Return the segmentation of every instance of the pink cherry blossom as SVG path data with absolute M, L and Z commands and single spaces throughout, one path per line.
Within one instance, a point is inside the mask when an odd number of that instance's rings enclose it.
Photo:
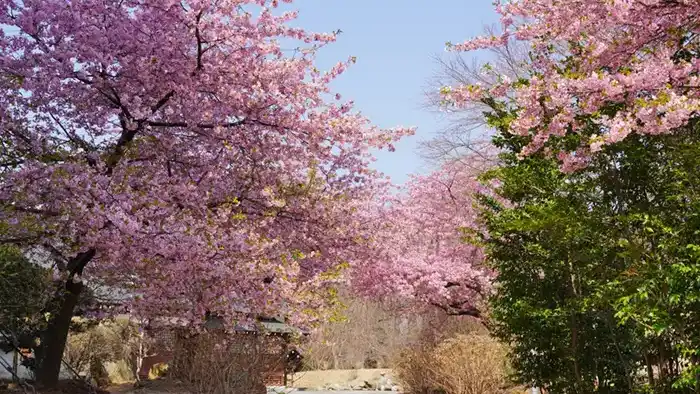
M 573 155 L 561 155 L 568 160 L 567 168 L 579 167 L 588 160 L 583 157 L 601 149 L 601 144 L 611 144 L 622 140 L 631 133 L 648 134 L 671 133 L 697 116 L 700 110 L 700 60 L 696 57 L 700 42 L 700 2 L 693 0 L 625 0 L 603 1 L 575 0 L 566 1 L 544 0 L 514 0 L 506 3 L 496 1 L 496 11 L 501 15 L 502 33 L 488 37 L 478 37 L 447 48 L 458 51 L 471 51 L 483 48 L 504 46 L 509 40 L 528 41 L 532 46 L 533 71 L 529 83 L 512 86 L 507 92 L 501 87 L 472 89 L 465 87 L 454 87 L 446 92 L 477 92 L 481 95 L 449 95 L 453 105 L 465 105 L 488 96 L 506 102 L 519 110 L 511 126 L 512 132 L 521 135 L 535 135 L 527 154 L 543 149 L 550 135 L 558 135 L 570 129 L 575 133 L 583 132 L 583 127 L 573 120 L 580 115 L 594 115 L 604 135 L 592 142 L 594 146 L 581 148 Z M 622 104 L 621 108 L 613 117 L 599 116 L 598 111 L 611 104 Z
M 147 316 L 176 316 L 197 323 L 207 310 L 219 312 L 230 323 L 248 313 L 285 314 L 298 323 L 317 321 L 331 301 L 327 289 L 341 279 L 342 267 L 356 263 L 373 228 L 363 215 L 388 188 L 381 175 L 369 168 L 371 148 L 388 148 L 411 129 L 381 130 L 353 111 L 351 102 L 334 103 L 329 83 L 355 61 L 353 57 L 324 73 L 314 67 L 315 50 L 335 40 L 335 34 L 319 34 L 288 26 L 297 13 L 276 13 L 277 1 L 249 0 L 192 1 L 156 0 L 0 0 L 0 22 L 10 27 L 0 37 L 0 130 L 3 142 L 3 166 L 0 196 L 4 240 L 43 246 L 60 262 L 88 250 L 96 252 L 85 268 L 85 280 L 122 289 L 134 295 L 128 303 L 132 313 Z M 297 40 L 302 49 L 292 56 L 284 53 L 280 41 Z
M 475 197 L 477 193 L 489 193 L 489 188 L 477 181 L 476 177 L 492 161 L 475 156 L 448 163 L 428 175 L 416 176 L 380 209 L 376 216 L 380 219 L 377 223 L 378 228 L 373 232 L 375 249 L 370 251 L 364 264 L 358 265 L 353 280 L 354 286 L 359 292 L 373 296 L 390 297 L 412 300 L 421 305 L 429 304 L 441 307 L 451 313 L 462 313 L 466 311 L 477 316 L 480 304 L 490 292 L 494 273 L 484 265 L 484 253 L 482 248 L 467 238 L 483 230 L 479 223 Z

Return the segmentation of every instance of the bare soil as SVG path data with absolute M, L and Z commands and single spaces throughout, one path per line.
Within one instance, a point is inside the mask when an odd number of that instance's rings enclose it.
M 95 388 L 85 384 L 85 382 L 77 380 L 66 380 L 64 381 L 60 381 L 56 388 L 46 389 L 36 388 L 37 394 L 110 394 L 110 392 L 105 390 Z M 8 382 L 0 382 L 0 394 L 10 394 L 8 393 L 16 394 L 25 392 L 29 393 L 33 392 L 29 389 L 25 390 L 23 388 Z
M 143 381 L 140 387 L 136 387 L 132 384 L 127 384 L 111 387 L 109 393 L 117 394 L 162 394 L 166 393 L 171 394 L 189 394 L 189 392 L 179 384 L 165 379 L 156 380 Z
M 290 386 L 295 388 L 318 389 L 335 385 L 346 388 L 362 387 L 366 382 L 374 386 L 379 380 L 383 372 L 394 384 L 397 381 L 392 377 L 390 369 L 354 369 L 352 370 L 336 370 L 314 371 L 306 371 L 297 373 L 292 377 Z

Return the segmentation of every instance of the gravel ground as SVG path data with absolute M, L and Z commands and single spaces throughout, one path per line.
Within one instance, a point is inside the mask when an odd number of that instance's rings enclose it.
M 309 391 L 303 390 L 305 391 L 296 391 L 291 394 L 382 394 L 393 393 L 388 391 L 356 391 Z

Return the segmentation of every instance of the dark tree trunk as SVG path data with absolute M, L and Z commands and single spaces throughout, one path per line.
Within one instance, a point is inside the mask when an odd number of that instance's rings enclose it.
M 19 353 L 17 348 L 13 349 L 12 377 L 12 381 L 15 383 L 19 383 L 18 375 L 19 361 Z
M 54 310 L 49 321 L 46 329 L 41 336 L 41 342 L 36 354 L 37 358 L 36 374 L 37 382 L 44 387 L 55 387 L 58 382 L 62 361 L 72 318 L 84 286 L 80 280 L 84 268 L 95 255 L 95 250 L 91 249 L 86 252 L 80 253 L 69 261 L 66 268 L 69 273 L 68 279 L 57 293 L 53 301 Z
M 649 384 L 652 388 L 655 388 L 655 381 L 653 367 L 652 359 L 648 351 L 645 355 L 646 366 Z
M 68 281 L 65 285 L 65 291 L 58 302 L 59 308 L 56 314 L 49 322 L 45 331 L 41 337 L 41 343 L 39 348 L 38 361 L 36 373 L 37 381 L 44 387 L 54 387 L 58 381 L 62 359 L 68 337 L 70 324 L 81 292 L 83 287 L 82 283 L 75 283 Z

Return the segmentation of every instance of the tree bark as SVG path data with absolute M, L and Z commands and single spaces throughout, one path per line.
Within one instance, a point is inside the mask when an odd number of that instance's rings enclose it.
M 645 355 L 645 359 L 646 365 L 649 384 L 652 388 L 655 388 L 655 380 L 654 376 L 653 365 L 650 354 L 647 352 Z
M 66 290 L 59 302 L 60 307 L 55 316 L 50 319 L 46 330 L 42 335 L 39 350 L 36 374 L 37 381 L 44 387 L 54 387 L 58 382 L 61 364 L 67 340 L 71 320 L 81 292 L 83 287 L 82 283 L 73 283 L 70 281 L 65 284 Z
M 579 332 L 579 324 L 576 311 L 571 311 L 570 321 L 571 339 L 570 346 L 573 364 L 573 370 L 577 385 L 576 392 L 582 388 L 582 379 L 579 362 L 579 340 L 578 336 Z M 581 296 L 576 283 L 578 283 L 573 262 L 569 260 L 570 277 L 571 285 L 571 295 L 574 299 L 578 299 Z
M 49 319 L 47 327 L 41 336 L 41 342 L 36 354 L 37 358 L 36 377 L 39 384 L 44 387 L 55 387 L 58 382 L 65 348 L 72 318 L 84 286 L 80 279 L 84 268 L 95 255 L 95 250 L 91 249 L 77 255 L 68 262 L 67 267 L 69 274 L 62 288 L 55 296 L 53 302 L 56 309 Z
M 19 352 L 17 348 L 16 347 L 13 351 L 13 358 L 12 369 L 13 367 L 12 381 L 15 383 L 19 383 L 19 378 L 18 380 L 19 372 L 18 368 L 19 366 Z
M 578 321 L 576 312 L 572 312 L 571 319 L 570 318 L 571 340 L 570 347 L 572 354 L 573 368 L 574 376 L 576 380 L 577 386 L 577 390 L 579 390 L 582 384 L 582 377 L 580 369 L 579 360 L 579 355 L 578 351 L 579 345 L 578 332 L 579 334 Z

